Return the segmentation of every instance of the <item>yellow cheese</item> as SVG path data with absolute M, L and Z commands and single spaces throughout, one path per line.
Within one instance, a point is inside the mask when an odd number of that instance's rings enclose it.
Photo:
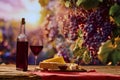
M 43 62 L 56 62 L 60 63 L 65 64 L 65 62 L 62 56 L 60 57 L 56 57 L 44 60 Z

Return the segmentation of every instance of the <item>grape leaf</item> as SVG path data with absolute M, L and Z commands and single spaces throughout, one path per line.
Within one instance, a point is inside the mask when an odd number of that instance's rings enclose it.
M 83 55 L 83 60 L 85 64 L 89 64 L 91 62 L 91 58 L 90 53 L 89 51 L 85 51 Z
M 112 5 L 109 11 L 109 15 L 112 16 L 115 22 L 119 27 L 120 25 L 120 6 L 118 4 L 114 4 L 113 7 Z
M 112 44 L 111 40 L 108 40 L 102 44 L 99 49 L 98 54 L 98 58 L 103 64 L 107 64 L 107 61 L 109 57 L 108 57 L 110 53 L 112 53 L 114 50 L 114 46 Z
M 81 0 L 81 1 L 79 1 L 79 4 L 81 4 L 86 9 L 88 10 L 97 7 L 99 5 L 100 0 Z M 77 1 L 78 2 L 78 1 Z M 78 4 L 78 3 L 77 4 Z
M 79 6 L 81 5 L 79 4 L 81 4 L 83 0 L 77 0 L 76 5 Z
M 111 57 L 110 58 L 112 62 L 112 65 L 116 65 L 118 61 L 119 63 L 120 59 L 120 50 L 115 49 L 113 53 L 110 54 Z
M 115 22 L 119 27 L 120 25 L 120 15 L 116 17 L 114 17 Z
M 113 28 L 112 33 L 112 37 L 113 41 L 116 37 L 120 37 L 120 27 L 118 26 L 117 26 Z
M 70 7 L 71 4 L 70 1 L 66 1 L 65 4 L 66 7 Z
M 116 17 L 120 15 L 120 6 L 117 4 L 113 4 L 115 5 L 111 6 L 109 13 L 109 15 L 113 16 L 113 17 L 117 16 Z

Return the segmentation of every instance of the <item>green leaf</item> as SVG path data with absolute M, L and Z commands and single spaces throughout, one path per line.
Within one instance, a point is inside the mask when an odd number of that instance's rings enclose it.
M 79 6 L 80 6 L 83 0 L 77 0 L 76 5 Z
M 113 52 L 114 50 L 113 44 L 112 44 L 111 40 L 106 40 L 108 41 L 104 42 L 105 43 L 101 45 L 98 52 L 98 59 L 104 64 L 106 64 L 109 57 L 109 54 Z
M 112 63 L 112 65 L 116 65 L 118 61 L 119 63 L 120 59 L 120 51 L 116 49 L 113 51 L 115 52 L 110 54 Z
M 103 0 L 99 0 L 99 2 L 103 2 Z
M 113 39 L 119 36 L 120 34 L 120 28 L 117 26 L 113 28 L 112 33 L 112 37 Z
M 98 0 L 81 0 L 81 6 L 82 4 L 84 8 L 88 10 L 94 8 L 98 6 L 100 1 Z
M 118 17 L 120 14 L 120 6 L 117 4 L 113 4 L 115 5 L 111 6 L 109 13 L 109 15 L 113 16 L 114 17 Z
M 114 17 L 115 22 L 119 27 L 120 25 L 120 15 L 116 17 Z
M 71 4 L 70 1 L 66 1 L 65 4 L 66 7 L 70 7 Z
M 112 16 L 115 22 L 119 27 L 120 25 L 120 6 L 118 4 L 114 4 L 113 7 L 112 5 L 109 11 L 109 15 Z
M 81 38 L 83 33 L 81 32 L 83 31 L 79 30 L 78 33 L 79 38 Z
M 83 60 L 85 64 L 89 64 L 91 61 L 91 57 L 89 51 L 85 51 L 83 55 Z

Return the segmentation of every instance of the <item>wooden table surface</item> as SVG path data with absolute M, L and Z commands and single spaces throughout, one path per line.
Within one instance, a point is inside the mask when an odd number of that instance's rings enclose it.
M 16 66 L 12 64 L 10 65 L 0 65 L 0 80 L 41 80 L 41 78 L 39 76 L 35 75 L 29 73 L 29 71 L 33 71 L 35 67 L 36 66 L 29 65 L 28 67 L 28 71 L 26 72 L 16 70 Z
M 17 71 L 15 65 L 0 65 L 0 80 L 41 80 L 41 78 L 39 76 L 31 74 L 27 72 L 19 71 Z M 82 66 L 83 68 L 87 70 L 91 70 L 92 69 L 98 71 L 96 72 L 108 73 L 116 75 L 120 75 L 120 66 Z M 28 68 L 29 72 L 31 70 L 34 70 L 35 66 L 31 65 L 29 65 Z

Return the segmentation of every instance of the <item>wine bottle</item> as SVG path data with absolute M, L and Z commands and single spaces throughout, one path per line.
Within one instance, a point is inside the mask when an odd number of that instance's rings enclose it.
M 25 32 L 25 18 L 22 18 L 21 22 L 20 31 L 20 32 L 17 38 L 17 43 L 16 56 L 16 70 L 18 70 L 27 71 L 28 67 L 28 40 L 27 36 Z

